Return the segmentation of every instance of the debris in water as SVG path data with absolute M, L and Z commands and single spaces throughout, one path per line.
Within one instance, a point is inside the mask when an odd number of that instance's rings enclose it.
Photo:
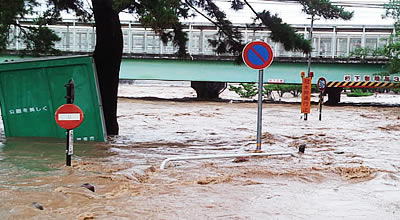
M 40 210 L 44 210 L 43 206 L 37 202 L 32 202 L 32 205 L 36 208 Z
M 91 213 L 84 213 L 78 216 L 78 220 L 87 220 L 94 219 L 94 215 Z
M 336 170 L 342 177 L 343 178 L 347 180 L 354 179 L 370 177 L 374 170 L 368 167 L 362 166 L 358 167 L 340 167 L 336 168 Z
M 92 193 L 86 192 L 86 190 L 82 189 L 83 190 L 72 189 L 64 187 L 59 187 L 54 190 L 55 192 L 59 192 L 65 194 L 76 195 L 88 198 L 89 199 L 97 199 L 102 197 Z
M 379 126 L 376 128 L 382 129 L 380 130 L 391 131 L 400 131 L 400 126 L 398 125 L 388 125 L 386 126 Z
M 288 147 L 296 147 L 296 148 L 300 145 L 299 141 L 296 140 L 291 142 L 288 144 Z
M 263 184 L 263 183 L 250 180 L 246 180 L 243 185 L 254 185 Z
M 304 153 L 305 151 L 305 149 L 306 145 L 304 144 L 300 145 L 299 146 L 299 153 Z
M 232 179 L 230 175 L 226 176 L 214 177 L 206 177 L 205 179 L 201 179 L 197 181 L 197 184 L 203 185 L 212 184 L 216 184 L 221 183 L 230 182 Z
M 84 183 L 86 184 L 83 184 L 80 186 L 88 189 L 93 192 L 95 192 L 95 190 L 94 186 L 88 183 Z
M 281 141 L 281 139 L 268 132 L 265 132 L 265 133 L 261 135 L 261 139 L 263 140 L 265 144 L 269 144 L 272 145 L 276 143 L 277 142 Z
M 246 162 L 249 161 L 249 157 L 237 157 L 231 162 L 236 163 Z
M 203 185 L 210 184 L 211 183 L 215 183 L 216 181 L 216 179 L 210 178 L 205 178 L 207 179 L 202 179 L 197 181 L 198 184 Z

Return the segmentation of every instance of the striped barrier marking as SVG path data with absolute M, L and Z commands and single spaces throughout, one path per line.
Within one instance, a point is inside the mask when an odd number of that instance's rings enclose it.
M 355 82 L 337 81 L 331 81 L 327 83 L 327 87 L 333 87 L 346 88 L 344 87 L 351 88 L 400 88 L 400 83 L 384 82 Z

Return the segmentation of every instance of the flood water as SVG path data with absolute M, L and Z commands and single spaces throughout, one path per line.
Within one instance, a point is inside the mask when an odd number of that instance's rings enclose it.
M 267 152 L 293 152 L 295 156 L 283 156 L 218 159 L 170 162 L 164 170 L 159 169 L 161 162 L 168 157 L 204 155 L 216 155 L 255 152 L 257 103 L 247 102 L 216 102 L 194 101 L 190 99 L 167 100 L 163 99 L 119 98 L 118 119 L 120 126 L 120 136 L 109 138 L 108 143 L 79 143 L 75 146 L 72 167 L 64 167 L 64 144 L 62 140 L 3 139 L 0 148 L 0 219 L 190 219 L 400 219 L 400 109 L 395 107 L 323 107 L 323 120 L 319 122 L 317 107 L 313 106 L 307 121 L 302 120 L 298 104 L 263 104 L 263 140 L 262 151 Z M 120 95 L 126 97 L 152 90 L 144 96 L 173 97 L 192 97 L 194 92 L 185 88 L 168 86 L 156 88 L 149 86 L 125 85 L 120 88 Z M 81 187 L 85 182 L 95 186 L 95 193 Z M 300 144 L 306 144 L 305 154 L 297 153 Z M 33 207 L 32 202 L 38 202 L 44 210 Z

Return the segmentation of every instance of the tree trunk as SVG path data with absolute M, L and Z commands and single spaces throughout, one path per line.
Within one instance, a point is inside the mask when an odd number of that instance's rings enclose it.
M 196 91 L 197 95 L 197 99 L 208 100 L 214 99 L 218 99 L 219 98 L 219 94 L 223 92 L 226 88 L 227 87 L 227 83 L 223 82 L 211 82 L 195 81 L 191 81 L 191 87 Z
M 92 0 L 93 10 L 95 19 L 96 31 L 96 47 L 93 56 L 95 61 L 99 83 L 105 120 L 106 129 L 108 135 L 117 135 L 119 132 L 119 128 L 117 120 L 117 98 L 119 77 L 120 65 L 122 57 L 123 43 L 122 31 L 118 13 L 113 10 L 111 0 Z
M 326 103 L 324 104 L 329 105 L 337 105 L 340 101 L 340 99 L 342 88 L 327 87 L 325 91 L 328 95 L 328 99 Z

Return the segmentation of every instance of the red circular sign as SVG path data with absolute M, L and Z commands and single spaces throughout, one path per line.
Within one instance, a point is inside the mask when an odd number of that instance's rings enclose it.
M 73 129 L 79 126 L 81 123 L 83 119 L 83 114 L 81 109 L 77 106 L 73 104 L 64 104 L 57 109 L 55 113 L 55 120 L 58 125 L 63 128 L 69 130 L 69 129 Z
M 259 70 L 267 67 L 272 63 L 273 59 L 273 53 L 271 47 L 266 43 L 262 41 L 255 41 L 248 43 L 244 48 L 242 53 L 242 57 L 245 64 L 250 68 Z
M 319 90 L 320 91 L 321 91 L 325 90 L 326 86 L 326 79 L 322 77 L 320 78 L 319 78 L 317 82 L 317 86 Z

